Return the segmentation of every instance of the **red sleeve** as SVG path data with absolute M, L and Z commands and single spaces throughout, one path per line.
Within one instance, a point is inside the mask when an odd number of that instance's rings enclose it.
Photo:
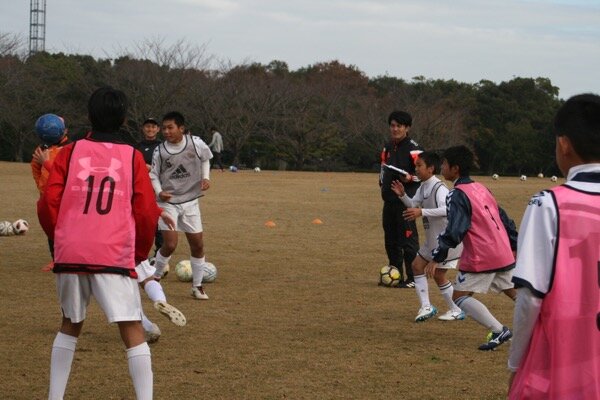
M 134 181 L 133 190 L 132 206 L 136 229 L 135 258 L 136 265 L 147 258 L 152 246 L 159 218 L 162 210 L 158 207 L 145 162 L 142 153 L 138 151 L 134 151 L 133 170 Z
M 45 189 L 37 204 L 38 219 L 42 227 L 49 239 L 54 240 L 54 231 L 56 226 L 58 214 L 68 171 L 68 165 L 73 147 L 73 143 L 64 147 L 62 151 L 55 158 L 52 169 L 48 178 Z

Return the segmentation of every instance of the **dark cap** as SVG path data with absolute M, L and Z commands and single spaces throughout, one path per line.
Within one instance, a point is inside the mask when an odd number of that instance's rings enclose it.
M 145 125 L 149 123 L 152 124 L 159 126 L 159 124 L 156 119 L 152 118 L 147 118 L 143 123 L 142 125 Z

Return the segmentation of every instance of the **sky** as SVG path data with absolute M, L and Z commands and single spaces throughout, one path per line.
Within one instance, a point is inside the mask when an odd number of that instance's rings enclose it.
M 335 60 L 355 66 L 370 77 L 389 75 L 409 81 L 417 76 L 433 79 L 451 79 L 472 84 L 484 79 L 499 83 L 517 77 L 544 77 L 560 88 L 559 97 L 566 98 L 581 92 L 600 93 L 600 0 L 267 0 L 47 0 L 46 33 L 46 51 L 87 54 L 99 58 L 111 58 L 132 50 L 143 41 L 161 41 L 168 45 L 182 40 L 189 45 L 202 47 L 215 60 L 237 64 L 255 62 L 266 64 L 273 60 L 283 60 L 293 70 L 320 62 Z M 27 42 L 29 33 L 29 1 L 1 0 L 0 5 L 0 32 L 22 35 Z

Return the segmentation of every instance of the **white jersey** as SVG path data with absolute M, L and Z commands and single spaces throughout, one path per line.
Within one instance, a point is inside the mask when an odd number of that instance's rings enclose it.
M 212 157 L 212 153 L 204 141 L 198 137 L 186 134 L 181 142 L 173 144 L 166 141 L 157 146 L 154 152 L 150 175 L 153 187 L 157 195 L 162 191 L 168 191 L 173 195 L 168 203 L 179 204 L 194 200 L 202 195 L 200 183 L 203 179 L 209 179 L 209 161 Z
M 557 213 L 553 198 L 547 191 L 542 191 L 531 198 L 525 211 L 519 231 L 517 261 L 513 273 L 513 277 L 524 282 L 529 287 L 540 294 L 547 294 L 552 276 L 553 270 L 555 246 L 557 239 Z M 600 172 L 600 164 L 585 164 L 573 167 L 569 171 L 566 184 L 570 187 L 588 192 L 600 192 L 600 187 L 598 183 L 572 180 L 579 173 Z
M 447 225 L 447 215 L 446 198 L 449 192 L 448 188 L 435 175 L 420 184 L 415 196 L 411 198 L 406 195 L 400 197 L 401 201 L 408 207 L 414 208 L 417 207 L 422 207 L 422 217 L 426 238 L 424 243 L 419 250 L 419 254 L 429 262 L 432 258 L 431 252 L 438 247 L 437 238 L 445 229 Z M 445 261 L 455 260 L 459 258 L 462 251 L 462 243 L 455 248 L 451 248 Z
M 519 290 L 515 308 L 513 325 L 514 335 L 509 355 L 508 366 L 511 371 L 515 371 L 520 364 L 529 344 L 532 333 L 542 305 L 542 298 L 549 291 L 553 273 L 554 265 L 555 247 L 558 236 L 558 216 L 553 197 L 548 191 L 543 191 L 534 195 L 530 200 L 524 214 L 519 230 L 516 265 L 513 271 L 513 280 L 518 287 L 524 287 L 530 290 Z M 566 185 L 575 189 L 589 192 L 600 193 L 600 184 L 596 182 L 591 182 L 578 178 L 578 174 L 600 173 L 600 163 L 578 165 L 571 168 L 568 173 Z

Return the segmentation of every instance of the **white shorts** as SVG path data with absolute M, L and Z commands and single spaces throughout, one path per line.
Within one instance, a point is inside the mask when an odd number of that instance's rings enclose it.
M 147 279 L 154 276 L 155 270 L 156 272 L 156 268 L 150 264 L 149 260 L 145 260 L 140 263 L 141 264 L 136 265 L 135 269 L 138 276 L 137 281 L 139 283 L 141 283 Z
M 456 269 L 458 264 L 459 258 L 455 258 L 453 259 L 448 259 L 443 261 L 439 263 L 437 268 L 444 269 Z M 428 262 L 432 261 L 431 251 L 429 249 L 422 246 L 419 250 L 418 252 L 418 256 L 419 256 Z
M 188 233 L 199 233 L 203 231 L 200 209 L 198 199 L 180 204 L 174 204 L 159 202 L 158 206 L 168 213 L 176 222 L 175 230 Z M 158 224 L 159 230 L 170 230 L 164 222 L 161 217 Z
M 511 280 L 513 269 L 507 271 L 483 273 L 472 273 L 460 271 L 457 275 L 454 285 L 454 290 L 479 293 L 486 293 L 490 290 L 495 293 L 499 293 L 507 289 L 515 287 Z
M 64 318 L 69 318 L 73 324 L 84 321 L 86 317 L 86 310 L 92 295 L 106 315 L 109 323 L 124 321 L 141 321 L 142 310 L 137 281 L 124 275 L 103 273 L 95 274 L 81 274 L 57 273 L 56 278 L 57 291 Z

